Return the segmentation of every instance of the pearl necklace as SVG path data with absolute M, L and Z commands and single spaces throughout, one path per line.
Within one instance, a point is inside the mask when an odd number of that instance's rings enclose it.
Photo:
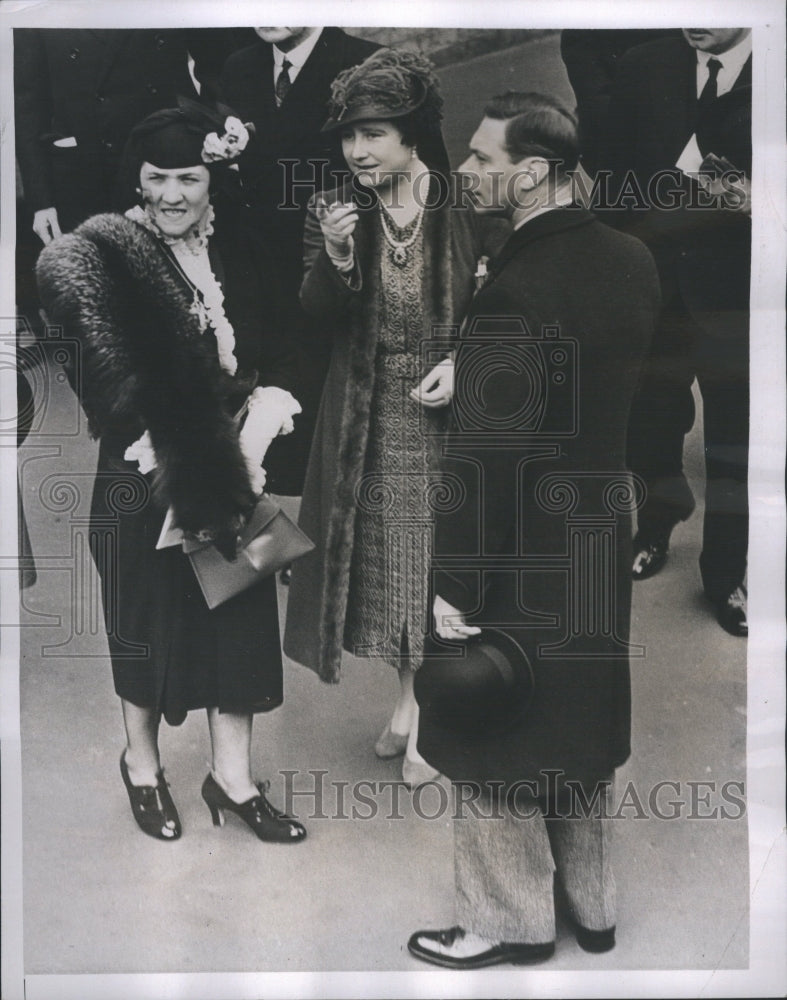
M 417 223 L 410 237 L 404 240 L 399 240 L 395 239 L 388 227 L 386 220 L 386 211 L 380 201 L 379 205 L 382 227 L 385 238 L 392 250 L 392 254 L 394 263 L 401 267 L 407 262 L 407 251 L 415 242 L 418 237 L 423 222 L 424 214 L 424 205 L 420 209 L 417 218 Z

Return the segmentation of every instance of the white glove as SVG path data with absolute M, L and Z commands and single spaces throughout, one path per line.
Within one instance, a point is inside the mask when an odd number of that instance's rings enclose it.
M 155 452 L 147 429 L 140 438 L 126 449 L 124 456 L 125 461 L 137 461 L 140 473 L 145 474 L 153 470 L 157 467 L 157 461 Z
M 301 406 L 289 392 L 276 386 L 256 387 L 249 400 L 248 412 L 239 436 L 239 443 L 246 462 L 249 475 L 256 493 L 261 493 L 265 482 L 265 474 L 261 466 L 267 450 L 274 438 L 281 434 L 291 433 L 294 428 L 293 416 L 302 412 Z

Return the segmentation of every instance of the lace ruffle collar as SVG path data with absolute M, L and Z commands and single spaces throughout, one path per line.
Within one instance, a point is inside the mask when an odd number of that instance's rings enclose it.
M 206 211 L 197 224 L 185 234 L 179 237 L 168 236 L 161 231 L 148 214 L 139 204 L 126 211 L 125 216 L 131 220 L 141 225 L 162 242 L 168 246 L 175 248 L 183 248 L 196 255 L 202 253 L 207 247 L 209 237 L 213 235 L 213 224 L 215 217 L 213 206 L 209 203 Z

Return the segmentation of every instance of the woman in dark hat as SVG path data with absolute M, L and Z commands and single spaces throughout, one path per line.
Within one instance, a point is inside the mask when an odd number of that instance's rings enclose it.
M 39 289 L 47 315 L 81 343 L 81 365 L 71 376 L 100 447 L 91 511 L 92 553 L 101 577 L 105 619 L 116 692 L 121 697 L 127 740 L 119 765 L 135 819 L 143 832 L 163 840 L 177 840 L 182 827 L 158 758 L 159 718 L 178 726 L 192 709 L 207 708 L 214 759 L 201 791 L 217 826 L 228 809 L 243 819 L 260 839 L 295 843 L 306 835 L 302 825 L 275 810 L 251 775 L 250 746 L 253 713 L 275 709 L 282 701 L 282 675 L 275 582 L 271 576 L 209 611 L 182 545 L 161 548 L 164 517 L 168 506 L 180 530 L 212 539 L 223 554 L 233 556 L 238 533 L 262 489 L 265 440 L 290 430 L 299 406 L 288 391 L 294 361 L 276 307 L 277 284 L 264 248 L 240 227 L 220 193 L 229 167 L 248 141 L 248 129 L 235 117 L 183 101 L 180 107 L 154 113 L 133 130 L 125 155 L 125 176 L 132 178 L 140 201 L 124 215 L 97 215 L 45 248 L 38 263 Z M 240 434 L 233 416 L 247 405 L 249 417 Z
M 442 100 L 431 63 L 414 53 L 383 49 L 335 78 L 326 131 L 336 134 L 353 179 L 342 188 L 316 196 L 311 205 L 305 232 L 305 275 L 300 298 L 307 312 L 321 319 L 335 343 L 311 451 L 301 510 L 301 526 L 317 543 L 316 550 L 293 567 L 284 652 L 334 684 L 339 679 L 342 650 L 382 659 L 398 669 L 401 694 L 375 750 L 380 757 L 404 756 L 403 778 L 411 787 L 437 775 L 416 752 L 418 710 L 413 694 L 413 673 L 422 660 L 424 639 L 430 629 L 428 582 L 434 505 L 444 501 L 435 479 L 438 440 L 452 392 L 451 327 L 460 322 L 472 296 L 480 248 L 471 207 L 459 205 L 448 176 L 448 161 L 440 130 Z

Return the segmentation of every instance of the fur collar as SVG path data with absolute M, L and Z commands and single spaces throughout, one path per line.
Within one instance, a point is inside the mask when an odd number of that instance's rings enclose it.
M 41 299 L 48 321 L 59 325 L 81 345 L 80 368 L 74 379 L 94 437 L 114 434 L 126 436 L 129 444 L 144 428 L 149 431 L 157 457 L 156 494 L 162 505 L 173 505 L 178 525 L 187 531 L 208 530 L 219 536 L 236 532 L 241 515 L 253 505 L 253 497 L 234 422 L 224 405 L 234 385 L 220 369 L 213 340 L 202 335 L 196 318 L 189 312 L 190 298 L 152 236 L 134 222 L 117 215 L 95 216 L 42 250 L 36 269 Z

